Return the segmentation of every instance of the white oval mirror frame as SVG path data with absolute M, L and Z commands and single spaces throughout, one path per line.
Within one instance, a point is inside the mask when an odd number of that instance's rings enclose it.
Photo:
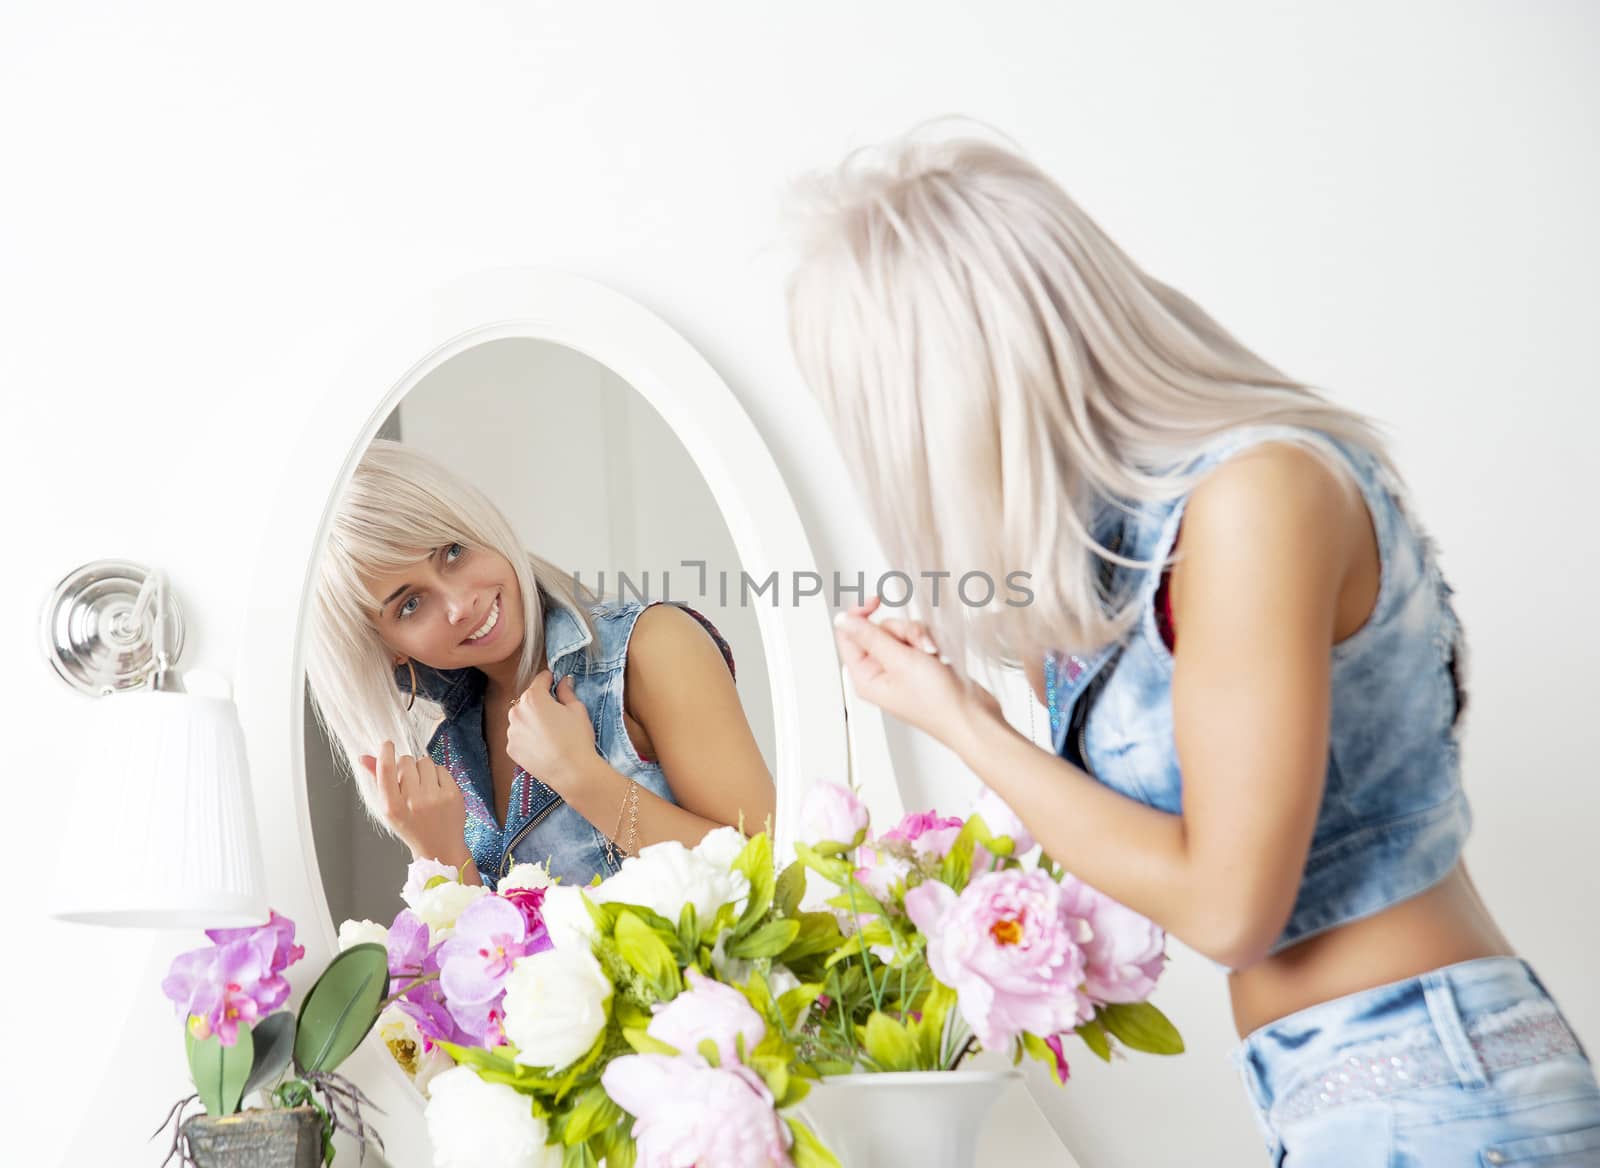
M 329 916 L 312 839 L 304 772 L 302 610 L 329 506 L 383 420 L 413 385 L 453 356 L 479 343 L 520 336 L 564 344 L 602 363 L 635 388 L 677 433 L 717 500 L 745 570 L 758 583 L 775 571 L 781 587 L 816 565 L 798 511 L 763 439 L 728 386 L 688 342 L 648 310 L 601 284 L 545 269 L 500 269 L 469 276 L 395 314 L 337 371 L 287 468 L 266 528 L 242 627 L 234 687 L 247 741 L 271 905 L 296 921 L 307 957 L 295 971 L 320 971 L 336 950 L 336 924 Z M 772 684 L 779 789 L 776 828 L 780 844 L 791 836 L 804 783 L 844 779 L 853 772 L 875 819 L 892 822 L 901 808 L 881 718 L 842 687 L 826 600 L 819 594 L 775 606 L 757 599 L 757 617 Z M 385 1113 L 381 1125 L 391 1165 L 426 1167 L 428 1146 L 416 1091 L 381 1046 L 369 1039 L 343 1068 Z M 312 972 L 294 982 L 303 991 Z

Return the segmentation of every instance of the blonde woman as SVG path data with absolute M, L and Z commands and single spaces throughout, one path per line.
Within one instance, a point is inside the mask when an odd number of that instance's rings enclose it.
M 382 440 L 372 443 L 337 505 L 316 574 L 307 657 L 308 678 L 318 714 L 347 762 L 370 811 L 420 857 L 458 866 L 468 879 L 493 885 L 516 861 L 543 863 L 565 883 L 583 885 L 617 871 L 624 855 L 665 839 L 693 845 L 716 826 L 742 824 L 757 831 L 773 814 L 774 788 L 735 691 L 733 654 L 708 619 L 684 605 L 610 601 L 574 589 L 575 579 L 522 547 L 505 517 L 481 493 L 415 449 Z
M 839 646 L 860 695 L 949 746 L 1016 811 L 1049 855 L 1225 968 L 1242 1045 L 1235 1056 L 1273 1158 L 1295 1165 L 1479 1165 L 1548 1153 L 1551 1163 L 1600 1163 L 1600 1095 L 1583 1049 L 1531 969 L 1512 953 L 1460 862 L 1470 819 L 1458 776 L 1465 644 L 1435 559 L 1373 426 L 1266 364 L 1181 295 L 1143 273 L 1047 175 L 1013 151 L 979 137 L 937 140 L 916 135 L 817 178 L 788 301 L 795 357 L 835 431 L 890 561 L 917 579 L 920 620 L 869 620 L 877 601 L 839 615 Z M 1051 714 L 1054 753 L 1014 731 L 967 671 L 968 657 L 1024 668 Z M 968 607 L 951 586 L 969 571 L 998 581 L 1027 570 L 1033 603 Z

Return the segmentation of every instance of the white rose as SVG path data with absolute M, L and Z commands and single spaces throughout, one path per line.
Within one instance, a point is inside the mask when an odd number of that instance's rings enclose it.
M 544 865 L 532 863 L 518 863 L 511 868 L 507 875 L 497 882 L 497 891 L 502 891 L 520 888 L 529 889 L 548 888 L 553 885 L 548 869 Z
M 507 1038 L 518 1048 L 517 1063 L 560 1070 L 586 1054 L 606 1024 L 613 987 L 593 954 L 586 948 L 555 948 L 517 959 L 506 981 L 504 1029 Z
M 460 1066 L 440 1074 L 433 1082 L 425 1116 L 436 1168 L 562 1168 L 562 1148 L 548 1146 L 549 1131 L 546 1122 L 533 1114 L 528 1098 L 506 1085 L 487 1082 L 469 1067 Z
M 426 1043 L 413 1019 L 397 1005 L 391 1005 L 382 1012 L 376 1025 L 379 1039 L 425 1097 L 429 1095 L 431 1080 L 456 1064 L 440 1047 Z
M 583 893 L 579 888 L 556 884 L 547 889 L 541 907 L 541 913 L 552 944 L 559 948 L 579 948 L 588 950 L 596 935 L 596 927 L 588 908 L 583 902 Z
M 388 930 L 386 926 L 365 919 L 360 921 L 346 920 L 340 925 L 338 935 L 338 947 L 341 952 L 363 943 L 375 943 L 383 946 L 387 945 Z
M 694 903 L 698 921 L 708 923 L 723 904 L 742 902 L 749 894 L 749 882 L 743 873 L 733 872 L 674 841 L 665 841 L 644 847 L 638 855 L 624 860 L 621 870 L 590 891 L 591 900 L 597 903 L 621 903 L 648 907 L 673 923 L 678 921 L 684 903 Z
M 707 834 L 693 850 L 695 854 L 722 869 L 728 869 L 745 847 L 747 840 L 737 828 L 730 826 L 723 826 Z

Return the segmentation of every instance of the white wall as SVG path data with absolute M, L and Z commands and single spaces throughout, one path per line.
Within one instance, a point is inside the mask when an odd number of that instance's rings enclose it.
M 34 620 L 48 586 L 80 561 L 117 554 L 164 566 L 192 619 L 187 663 L 232 669 L 256 532 L 299 428 L 316 415 L 315 386 L 286 380 L 291 350 L 334 368 L 345 337 L 373 326 L 391 302 L 480 267 L 541 262 L 604 280 L 660 313 L 706 354 L 745 403 L 793 487 L 824 571 L 880 568 L 840 463 L 786 356 L 775 232 L 779 193 L 789 176 L 934 113 L 959 110 L 992 120 L 1028 146 L 1147 268 L 1190 293 L 1273 361 L 1389 421 L 1423 513 L 1440 541 L 1475 648 L 1467 780 L 1479 819 L 1469 857 L 1482 891 L 1593 1046 L 1600 1043 L 1594 912 L 1600 881 L 1588 854 L 1600 811 L 1595 765 L 1592 485 L 1600 161 L 1595 137 L 1597 9 L 1585 3 L 1023 3 L 599 4 L 381 3 L 239 5 L 14 0 L 0 11 L 0 367 L 11 544 L 5 573 L 5 698 L 21 719 L 7 791 L 13 914 L 7 940 L 5 1097 L 23 1114 L 16 1163 L 156 1163 L 161 1152 L 141 1141 L 183 1086 L 179 1029 L 157 987 L 168 957 L 195 937 L 104 934 L 36 921 L 32 911 L 56 863 L 91 863 L 115 880 L 119 846 L 56 821 L 82 705 L 39 664 Z M 1175 1062 L 1129 1061 L 1103 1076 L 1079 1057 L 1076 1081 L 1043 1102 L 1084 1165 L 1251 1162 L 1258 1146 L 1223 1058 L 1229 1035 L 1221 983 L 1181 958 L 1161 998 L 1191 1038 L 1191 1054 Z M 968 781 L 941 751 L 901 740 L 908 802 L 964 803 Z M 69 1145 L 43 1117 L 85 1128 Z

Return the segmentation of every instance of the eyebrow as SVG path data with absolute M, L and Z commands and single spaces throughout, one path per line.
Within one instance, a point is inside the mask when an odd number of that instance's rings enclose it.
M 397 598 L 413 586 L 409 583 L 405 583 L 388 596 L 380 605 L 379 610 L 380 614 Z M 427 561 L 431 562 L 440 549 L 436 547 L 428 553 Z

